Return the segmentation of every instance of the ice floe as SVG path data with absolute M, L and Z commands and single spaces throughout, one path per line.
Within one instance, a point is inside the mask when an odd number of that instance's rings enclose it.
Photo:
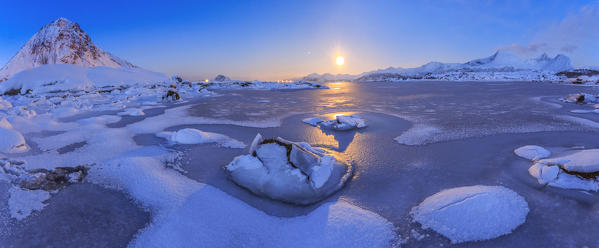
M 530 175 L 537 179 L 539 184 L 568 189 L 574 189 L 592 191 L 599 191 L 599 149 L 582 150 L 563 152 L 553 157 L 537 160 L 529 159 L 535 162 L 528 170 Z
M 523 158 L 530 160 L 537 160 L 545 158 L 551 156 L 551 152 L 548 150 L 542 147 L 533 145 L 528 145 L 515 149 L 514 152 L 515 154 Z
M 138 108 L 127 108 L 122 112 L 118 113 L 118 115 L 123 116 L 127 115 L 128 116 L 141 116 L 145 115 L 145 114 L 142 109 Z
M 306 143 L 298 143 L 279 138 L 265 140 L 258 134 L 252 143 L 250 154 L 237 157 L 224 168 L 234 182 L 258 195 L 265 196 L 274 199 L 297 204 L 310 204 L 322 200 L 342 187 L 349 178 L 352 172 L 352 167 L 337 161 L 333 156 L 324 154 L 319 150 L 314 149 Z
M 236 140 L 225 135 L 209 132 L 205 132 L 197 129 L 191 128 L 186 128 L 173 132 L 161 132 L 156 135 L 159 137 L 166 138 L 171 142 L 181 144 L 195 144 L 216 143 L 224 147 L 233 148 L 245 148 L 246 146 L 243 142 Z
M 366 121 L 357 115 L 336 115 L 334 120 L 328 120 L 326 121 L 318 117 L 308 118 L 301 120 L 305 123 L 314 126 L 320 125 L 322 129 L 328 129 L 342 131 L 363 128 L 367 127 Z
M 453 243 L 459 243 L 471 241 L 479 241 L 491 239 L 508 234 L 525 222 L 529 210 L 528 204 L 522 196 L 507 188 L 500 186 L 487 186 L 477 185 L 447 189 L 428 197 L 419 205 L 411 210 L 411 215 L 415 221 L 421 224 L 424 229 L 431 229 L 448 238 Z

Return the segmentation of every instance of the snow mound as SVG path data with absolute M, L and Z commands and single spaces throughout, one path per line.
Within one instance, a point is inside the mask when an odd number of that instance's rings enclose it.
M 308 118 L 302 120 L 303 122 L 308 124 L 314 126 L 320 125 L 322 129 L 329 129 L 341 131 L 356 129 L 367 127 L 366 121 L 357 115 L 337 115 L 335 119 L 331 120 L 325 121 L 318 117 Z
M 314 149 L 306 143 L 291 142 L 280 138 L 263 140 L 259 133 L 250 146 L 250 154 L 236 157 L 232 162 L 225 166 L 225 170 L 234 182 L 256 194 L 274 199 L 297 204 L 310 204 L 320 201 L 341 188 L 349 178 L 352 172 L 352 167 L 337 161 L 333 156 L 324 154 L 321 150 Z
M 515 149 L 514 152 L 515 154 L 521 157 L 529 160 L 533 160 L 533 161 L 545 158 L 551 156 L 551 152 L 544 148 L 539 146 L 532 145 L 528 145 Z
M 161 73 L 153 72 L 138 68 L 114 68 L 98 66 L 99 67 L 86 67 L 68 64 L 57 64 L 53 65 L 45 65 L 20 72 L 7 81 L 0 84 L 0 93 L 5 93 L 12 90 L 19 90 L 22 95 L 29 91 L 34 94 L 40 94 L 71 90 L 88 91 L 97 88 L 116 86 L 122 86 L 141 85 L 153 83 L 165 82 L 169 80 L 167 76 Z
M 7 110 L 13 107 L 13 105 L 7 100 L 1 98 L 3 97 L 0 97 L 0 110 Z
M 511 233 L 515 228 L 524 223 L 529 210 L 528 205 L 524 198 L 510 189 L 500 186 L 487 186 L 477 185 L 447 189 L 428 197 L 419 205 L 411 210 L 411 215 L 414 220 L 421 224 L 424 229 L 430 228 L 451 240 L 452 243 L 459 243 L 471 241 L 479 241 L 491 239 Z
M 0 152 L 5 153 L 12 153 L 25 152 L 29 149 L 22 134 L 19 132 L 13 129 L 12 125 L 3 117 L 0 121 Z
M 174 143 L 191 145 L 189 144 L 195 144 L 216 143 L 224 147 L 233 148 L 244 148 L 247 146 L 242 142 L 221 134 L 201 131 L 197 129 L 189 128 L 185 128 L 174 132 L 162 132 L 157 134 L 158 138 L 159 137 L 165 138 Z

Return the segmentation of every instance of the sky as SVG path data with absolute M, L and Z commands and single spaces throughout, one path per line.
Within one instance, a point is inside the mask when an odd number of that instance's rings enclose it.
M 109 1 L 23 1 L 0 0 L 0 65 L 4 65 L 32 35 L 44 25 L 60 17 L 76 22 L 91 36 L 93 42 L 101 48 L 146 69 L 177 75 L 193 80 L 211 78 L 220 73 L 236 79 L 278 80 L 304 76 L 310 73 L 344 73 L 355 74 L 387 67 L 415 67 L 431 61 L 450 62 L 461 62 L 489 56 L 499 49 L 513 50 L 525 56 L 535 56 L 543 52 L 553 55 L 560 53 L 568 55 L 576 67 L 599 66 L 599 0 L 501 0 L 440 0 L 402 1 L 366 0 L 362 1 L 292 0 L 266 1 Z M 335 64 L 335 58 L 340 55 L 345 57 L 345 63 L 342 67 Z

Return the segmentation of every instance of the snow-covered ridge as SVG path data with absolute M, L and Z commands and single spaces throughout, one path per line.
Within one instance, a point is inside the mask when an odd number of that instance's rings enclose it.
M 349 81 L 351 80 L 360 82 L 379 81 L 426 80 L 473 81 L 493 80 L 508 81 L 517 80 L 528 81 L 565 80 L 565 77 L 556 73 L 573 69 L 570 58 L 564 55 L 559 54 L 552 58 L 545 53 L 535 58 L 523 58 L 517 54 L 510 51 L 501 50 L 488 57 L 469 61 L 465 63 L 453 63 L 431 62 L 416 68 L 411 68 L 391 67 L 363 73 L 358 75 L 353 75 L 341 74 L 337 75 L 325 74 L 311 74 L 303 78 L 303 80 L 319 82 L 342 81 Z
M 25 44 L 16 54 L 0 71 L 0 82 L 7 80 L 17 73 L 25 70 L 34 68 L 48 64 L 71 64 L 90 67 L 99 66 L 118 68 L 135 68 L 136 66 L 101 49 L 92 42 L 90 36 L 82 30 L 79 24 L 70 21 L 65 18 L 59 18 L 43 27 L 25 43 Z

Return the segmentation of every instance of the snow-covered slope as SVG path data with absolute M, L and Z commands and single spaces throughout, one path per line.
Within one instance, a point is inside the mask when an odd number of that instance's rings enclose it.
M 325 74 L 311 74 L 303 78 L 303 80 L 310 81 L 323 82 L 353 80 L 362 82 L 375 81 L 427 80 L 514 80 L 533 81 L 556 80 L 565 80 L 564 76 L 556 75 L 556 73 L 573 69 L 570 59 L 567 56 L 559 54 L 552 58 L 545 53 L 535 58 L 523 58 L 517 54 L 510 51 L 500 50 L 491 56 L 484 58 L 472 60 L 465 63 L 453 63 L 431 62 L 416 68 L 399 68 L 391 67 L 384 69 L 380 69 L 356 75 L 341 74 L 337 75 Z
M 42 27 L 35 35 L 34 34 L 18 52 L 0 71 L 0 82 L 7 80 L 17 73 L 25 70 L 34 68 L 48 64 L 71 64 L 89 67 L 100 66 L 119 68 L 136 68 L 132 64 L 109 53 L 101 49 L 92 43 L 90 36 L 83 31 L 77 23 L 74 23 L 64 18 L 60 18 Z

